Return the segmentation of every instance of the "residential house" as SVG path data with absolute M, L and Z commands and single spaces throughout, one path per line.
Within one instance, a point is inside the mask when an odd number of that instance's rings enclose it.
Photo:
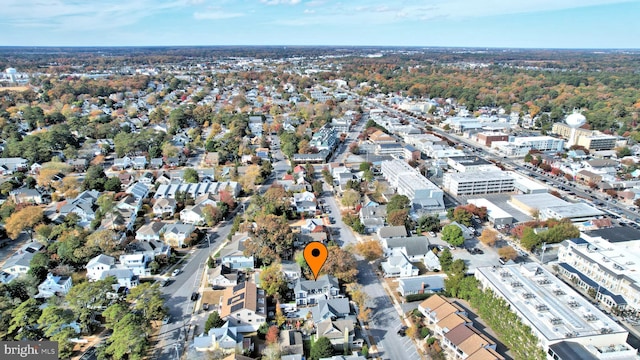
M 122 157 L 124 158 L 118 158 L 114 159 L 114 161 L 113 168 L 117 170 L 122 170 L 130 167 L 131 165 L 131 158 L 127 156 Z
M 221 263 L 232 269 L 247 269 L 245 268 L 253 269 L 255 265 L 254 255 L 244 255 L 244 243 L 249 237 L 248 233 L 244 233 L 238 233 L 233 236 L 231 242 L 220 251 Z
M 428 271 L 440 271 L 441 269 L 441 265 L 438 257 L 433 251 L 429 251 L 425 256 L 423 261 Z
M 461 359 L 465 359 L 472 355 L 475 352 L 483 348 L 495 350 L 497 345 L 491 341 L 487 336 L 481 333 L 472 326 L 464 324 L 460 324 L 445 334 L 443 338 L 443 345 L 452 349 L 456 356 Z
M 176 200 L 169 198 L 163 198 L 156 200 L 153 206 L 152 210 L 155 216 L 163 216 L 167 215 L 172 217 L 175 212 L 176 208 Z
M 181 192 L 189 195 L 194 199 L 195 199 L 202 195 L 211 194 L 217 197 L 221 191 L 228 191 L 233 197 L 237 197 L 239 195 L 241 188 L 237 182 L 227 182 L 203 182 L 197 183 L 163 184 L 158 187 L 154 196 L 155 199 L 164 198 L 175 198 L 176 193 Z M 160 176 L 157 180 L 160 181 Z
M 450 302 L 445 298 L 437 294 L 430 297 L 419 304 L 418 309 L 425 317 L 429 324 L 434 324 L 453 313 L 466 316 L 467 315 L 465 310 L 454 302 Z
M 257 331 L 261 324 L 265 322 L 267 318 L 267 304 L 265 296 L 265 291 L 257 288 L 255 284 L 250 282 L 244 282 L 232 287 L 230 287 L 225 290 L 223 295 L 220 299 L 220 317 L 229 322 L 230 326 L 238 327 L 238 331 L 245 332 Z
M 127 188 L 131 183 L 133 179 L 133 177 L 131 173 L 127 172 L 122 172 L 117 175 L 119 180 L 120 180 L 121 186 L 123 188 Z
M 242 334 L 239 332 L 237 327 L 231 326 L 229 324 L 228 320 L 221 328 L 211 328 L 208 333 L 204 333 L 198 336 L 193 339 L 193 345 L 196 351 L 212 351 L 220 349 L 224 352 L 233 353 L 238 352 L 242 352 L 243 348 L 243 342 L 244 338 Z
M 439 292 L 445 289 L 444 282 L 446 275 L 429 275 L 427 276 L 423 276 L 398 279 L 398 291 L 403 297 L 407 295 Z
M 427 237 L 421 236 L 413 236 L 415 237 L 401 238 L 396 237 L 388 238 L 382 238 L 381 242 L 385 251 L 385 255 L 388 256 L 396 250 L 404 253 L 410 262 L 422 262 L 429 253 L 433 254 L 431 250 L 429 250 L 429 241 Z
M 385 277 L 404 277 L 417 276 L 419 273 L 419 269 L 410 262 L 407 257 L 402 251 L 396 249 L 391 252 L 391 255 L 387 259 L 387 260 L 381 263 L 381 266 Z
M 214 268 L 210 268 L 207 272 L 207 278 L 208 284 L 214 287 L 226 287 L 233 286 L 237 285 L 238 279 L 238 270 L 229 268 L 225 265 L 221 265 Z
M 354 319 L 346 319 L 334 320 L 328 319 L 317 324 L 316 325 L 316 336 L 321 337 L 327 337 L 332 344 L 335 350 L 340 351 L 344 351 L 345 343 L 345 338 L 346 336 L 348 349 L 353 348 L 354 334 Z
M 339 286 L 337 278 L 329 275 L 324 275 L 315 280 L 303 280 L 299 279 L 295 282 L 294 289 L 295 297 L 297 305 L 310 305 L 317 304 L 322 299 L 329 299 L 339 295 Z
M 16 277 L 17 279 L 17 275 L 8 273 L 0 270 L 0 284 L 7 284 L 14 280 Z
M 138 276 L 134 275 L 132 270 L 130 269 L 113 268 L 102 272 L 98 280 L 103 280 L 108 278 L 113 277 L 116 281 L 113 286 L 114 291 L 117 291 L 121 288 L 130 289 L 135 287 L 139 285 L 139 280 Z
M 79 158 L 77 159 L 73 159 L 68 161 L 67 163 L 72 166 L 74 172 L 85 172 L 87 169 L 89 165 L 89 160 L 86 158 Z
M 135 157 L 131 159 L 131 164 L 134 169 L 138 170 L 142 170 L 146 168 L 147 164 L 147 160 L 145 156 L 135 156 Z
M 360 209 L 359 213 L 359 217 L 361 222 L 365 228 L 365 232 L 370 234 L 375 233 L 384 226 L 387 214 L 386 209 L 386 205 L 381 205 L 377 206 L 365 206 Z
M 2 267 L 2 271 L 12 275 L 19 276 L 19 275 L 27 273 L 30 267 L 30 263 L 35 254 L 39 252 L 44 246 L 41 244 L 36 242 L 32 242 L 24 245 L 20 248 L 9 258 L 6 261 Z
M 163 164 L 163 159 L 161 158 L 152 158 L 150 161 L 149 168 L 152 169 L 158 169 L 162 168 Z
M 323 219 L 317 218 L 310 219 L 303 219 L 290 224 L 290 226 L 294 232 L 299 232 L 302 234 L 320 233 L 325 232 L 325 223 Z
M 126 189 L 125 193 L 132 195 L 133 195 L 136 200 L 141 201 L 142 199 L 146 198 L 149 192 L 149 188 L 147 185 L 140 182 L 136 182 L 130 186 Z
M 290 284 L 301 278 L 301 270 L 300 266 L 297 262 L 293 261 L 286 261 L 286 260 L 281 262 L 281 270 L 284 275 L 286 279 Z
M 161 235 L 162 231 L 166 224 L 166 223 L 158 221 L 153 221 L 149 223 L 142 225 L 136 232 L 135 239 L 141 241 L 161 241 Z
M 256 156 L 257 156 L 264 161 L 268 161 L 270 160 L 269 155 L 269 149 L 267 148 L 262 147 L 256 149 Z
M 68 293 L 72 286 L 72 280 L 70 276 L 56 276 L 49 272 L 46 279 L 38 286 L 38 294 L 35 296 L 38 298 L 48 298 L 54 296 L 60 296 L 64 295 Z
M 442 336 L 459 325 L 463 324 L 466 325 L 471 325 L 473 324 L 471 320 L 462 314 L 452 313 L 439 321 L 435 324 L 434 329 L 434 333 L 440 336 Z
M 305 191 L 301 193 L 295 193 L 293 197 L 293 205 L 295 208 L 297 213 L 301 213 L 314 214 L 317 210 L 317 204 L 315 195 L 311 192 Z
M 12 174 L 17 171 L 23 171 L 28 169 L 28 160 L 21 158 L 0 158 L 0 175 L 8 175 Z
M 44 203 L 42 194 L 36 189 L 31 189 L 23 187 L 19 189 L 11 191 L 10 196 L 16 204 L 40 204 Z
M 124 254 L 119 257 L 120 268 L 130 269 L 134 275 L 141 276 L 151 276 L 151 270 L 147 266 L 148 259 L 146 258 L 144 254 Z
M 95 204 L 100 194 L 98 191 L 92 190 L 86 190 L 80 194 L 75 198 L 71 200 L 67 200 L 59 209 L 60 216 L 66 217 L 69 213 L 74 213 L 78 215 L 80 220 L 80 225 L 86 225 L 95 219 L 95 214 L 98 208 Z
M 135 240 L 126 245 L 126 253 L 129 254 L 139 255 L 143 255 L 146 263 L 153 261 L 156 257 L 161 256 L 168 258 L 171 256 L 171 247 L 167 245 L 161 241 L 157 240 L 147 240 L 145 241 Z
M 325 320 L 330 319 L 334 320 L 336 319 L 349 317 L 351 311 L 350 306 L 349 299 L 345 297 L 340 298 L 324 299 L 319 299 L 317 306 L 314 306 L 311 310 L 312 315 L 314 323 L 319 323 Z
M 155 181 L 155 178 L 152 172 L 147 171 L 142 174 L 138 181 L 143 184 L 150 188 L 151 187 L 152 187 Z
M 86 266 L 86 275 L 89 281 L 94 281 L 98 280 L 102 277 L 102 273 L 115 267 L 115 258 L 102 254 L 100 254 L 89 260 Z
M 386 226 L 379 229 L 377 233 L 379 239 L 402 238 L 406 238 L 408 234 L 405 226 Z
M 279 335 L 279 346 L 281 355 L 304 355 L 303 342 L 302 334 L 298 331 L 294 330 L 282 330 Z
M 191 235 L 195 231 L 195 227 L 191 224 L 186 224 L 178 222 L 179 223 L 174 223 L 166 224 L 163 229 L 163 235 L 165 243 L 173 247 L 183 247 Z

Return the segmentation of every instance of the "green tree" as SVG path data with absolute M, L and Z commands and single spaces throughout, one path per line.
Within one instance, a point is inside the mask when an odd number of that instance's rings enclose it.
M 83 282 L 73 286 L 70 291 L 66 294 L 65 298 L 70 308 L 77 316 L 79 321 L 85 332 L 90 332 L 94 320 L 97 313 L 101 307 L 108 306 L 112 300 L 107 295 L 113 292 L 112 286 L 115 282 L 115 277 L 110 277 L 106 279 L 93 282 Z
M 453 257 L 449 249 L 445 248 L 440 254 L 439 256 L 439 260 L 442 271 L 448 272 L 450 268 L 453 261 Z
M 108 178 L 104 183 L 104 190 L 106 191 L 110 191 L 119 192 L 121 189 L 122 185 L 121 180 L 116 176 L 115 176 Z
M 187 183 L 198 183 L 199 181 L 199 177 L 198 173 L 195 169 L 191 168 L 188 168 L 184 170 L 183 176 L 183 180 Z
M 41 314 L 38 319 L 39 328 L 43 331 L 44 336 L 50 338 L 56 333 L 62 330 L 62 327 L 72 322 L 75 318 L 75 317 L 72 311 L 56 305 L 50 305 L 43 309 Z
M 352 208 L 356 206 L 360 200 L 360 194 L 357 190 L 350 189 L 344 192 L 344 193 L 341 201 L 344 206 L 350 207 Z
M 31 298 L 18 305 L 12 313 L 8 333 L 16 340 L 36 340 L 41 336 L 41 332 L 37 326 L 37 322 L 41 314 L 41 310 L 39 309 L 39 305 L 35 299 Z
M 122 303 L 114 303 L 105 309 L 102 314 L 105 320 L 105 324 L 106 328 L 110 329 L 114 329 L 116 325 L 126 314 L 130 312 L 129 307 Z
M 164 318 L 168 311 L 164 303 L 163 296 L 158 284 L 154 284 L 147 282 L 132 288 L 127 296 L 127 301 L 132 304 L 132 308 L 143 313 L 143 316 L 146 321 L 157 320 Z
M 409 209 L 411 203 L 408 197 L 404 195 L 393 195 L 387 204 L 387 213 L 389 213 L 395 210 L 398 210 Z
M 28 274 L 36 278 L 41 282 L 45 280 L 48 272 L 49 262 L 49 256 L 44 253 L 36 253 L 30 262 L 30 266 L 28 272 Z
M 530 251 L 542 242 L 540 238 L 535 232 L 533 228 L 529 227 L 525 227 L 522 233 L 522 238 L 521 236 L 520 242 L 521 246 L 527 250 Z
M 148 326 L 142 317 L 133 313 L 128 313 L 119 321 L 115 324 L 113 334 L 108 338 L 106 347 L 104 351 L 108 358 L 119 360 L 122 359 L 135 360 L 142 360 L 146 354 L 148 346 L 147 331 Z
M 270 296 L 274 296 L 277 298 L 283 298 L 283 297 L 287 290 L 287 282 L 279 262 L 275 262 L 270 265 L 266 267 L 263 267 L 260 276 L 261 287 L 265 290 L 266 294 Z
M 421 231 L 427 231 L 427 232 L 431 231 L 436 232 L 440 230 L 440 221 L 438 217 L 434 215 L 424 215 L 418 219 L 418 226 Z
M 332 357 L 334 353 L 333 349 L 333 345 L 327 337 L 322 336 L 318 338 L 311 348 L 310 355 L 310 360 L 318 360 L 322 358 L 328 358 Z
M 210 329 L 215 328 L 219 328 L 223 326 L 225 322 L 219 315 L 218 311 L 213 311 L 209 316 L 206 321 L 204 327 L 204 332 L 207 333 Z M 268 330 L 268 325 L 266 325 L 266 326 Z
M 464 242 L 464 237 L 462 231 L 458 226 L 450 224 L 444 227 L 442 231 L 442 240 L 454 246 L 461 246 Z
M 86 190 L 91 190 L 104 191 L 104 184 L 107 178 L 104 172 L 102 167 L 97 165 L 93 165 L 88 168 L 84 179 L 83 188 Z

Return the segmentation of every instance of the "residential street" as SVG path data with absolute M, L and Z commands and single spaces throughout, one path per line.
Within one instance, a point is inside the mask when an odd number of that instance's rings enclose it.
M 181 355 L 183 351 L 185 332 L 189 330 L 192 325 L 192 315 L 195 302 L 190 299 L 192 293 L 198 290 L 206 265 L 208 255 L 218 247 L 226 238 L 232 225 L 232 221 L 227 221 L 224 226 L 217 228 L 217 235 L 209 248 L 207 242 L 203 241 L 199 247 L 194 248 L 186 262 L 181 264 L 181 271 L 168 286 L 161 288 L 162 292 L 166 297 L 166 304 L 169 308 L 170 322 L 162 327 L 159 332 L 154 355 L 154 359 L 168 360 L 176 359 L 176 348 Z M 189 335 L 189 341 L 191 341 L 192 331 Z

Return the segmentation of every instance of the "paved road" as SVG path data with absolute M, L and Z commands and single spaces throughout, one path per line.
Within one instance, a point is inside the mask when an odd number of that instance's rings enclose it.
M 170 322 L 162 326 L 159 333 L 153 359 L 170 360 L 176 359 L 176 345 L 181 354 L 183 350 L 185 332 L 193 324 L 192 315 L 195 302 L 190 299 L 192 293 L 198 290 L 209 254 L 216 249 L 227 236 L 232 225 L 232 221 L 228 221 L 214 232 L 218 235 L 211 242 L 210 248 L 207 242 L 203 242 L 200 248 L 195 248 L 186 262 L 181 265 L 182 272 L 175 277 L 169 285 L 160 289 L 167 299 L 165 304 L 169 307 Z
M 369 335 L 372 336 L 377 344 L 378 354 L 382 359 L 419 359 L 420 357 L 417 352 L 415 345 L 408 337 L 401 337 L 396 333 L 404 323 L 400 320 L 399 315 L 394 307 L 392 302 L 382 286 L 379 279 L 374 272 L 371 266 L 364 259 L 358 263 L 358 282 L 362 285 L 364 290 L 368 295 L 370 300 L 368 305 L 372 310 L 371 317 L 369 323 Z

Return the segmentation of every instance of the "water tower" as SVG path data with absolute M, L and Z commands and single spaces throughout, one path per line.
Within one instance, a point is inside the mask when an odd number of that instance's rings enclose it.
M 5 72 L 6 72 L 7 76 L 13 84 L 14 83 L 16 82 L 16 77 L 17 71 L 15 68 L 7 68 Z
M 576 144 L 576 129 L 580 127 L 586 123 L 586 117 L 578 112 L 577 110 L 573 110 L 575 111 L 565 119 L 566 124 L 571 128 L 568 144 L 569 148 Z

